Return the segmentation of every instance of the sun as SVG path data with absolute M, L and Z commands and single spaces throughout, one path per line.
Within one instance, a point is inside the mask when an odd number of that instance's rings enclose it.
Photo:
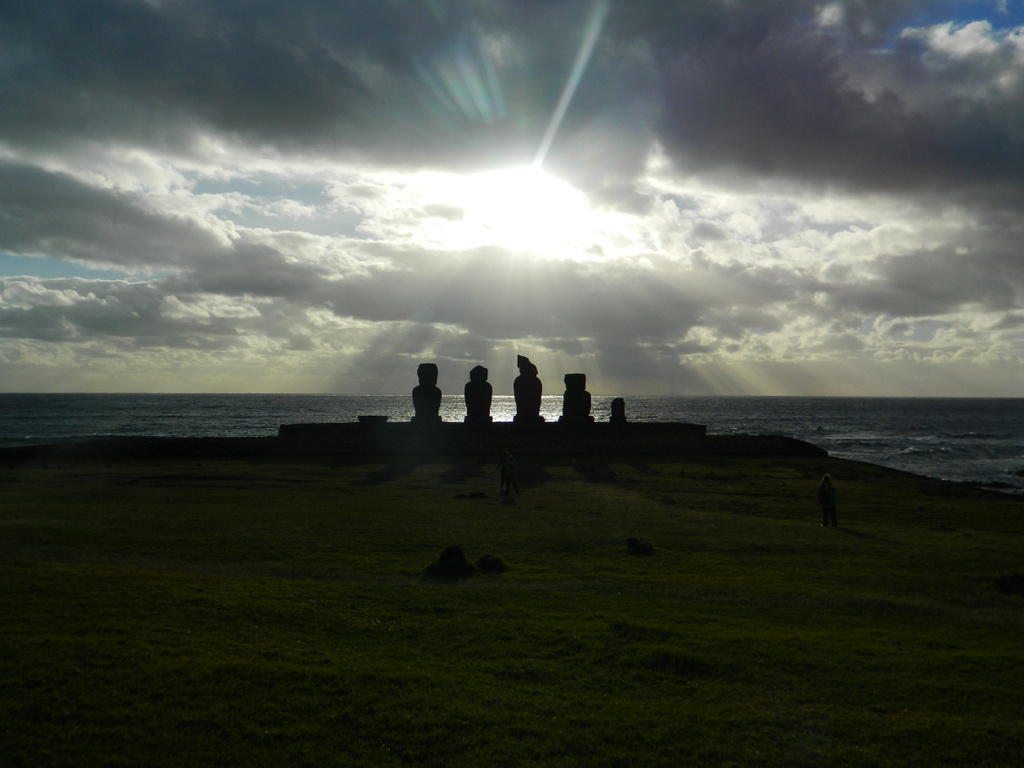
M 589 206 L 585 195 L 565 182 L 537 168 L 525 167 L 513 169 L 480 173 L 468 177 L 465 221 L 471 227 L 492 235 L 495 243 L 514 249 L 541 251 L 551 247 L 568 246 L 580 233 L 588 218 Z
M 598 217 L 584 193 L 562 180 L 536 167 L 527 166 L 448 177 L 434 187 L 437 203 L 445 210 L 458 212 L 434 227 L 434 233 L 446 246 L 464 249 L 492 245 L 512 251 L 545 256 L 573 257 L 591 250 L 598 235 Z

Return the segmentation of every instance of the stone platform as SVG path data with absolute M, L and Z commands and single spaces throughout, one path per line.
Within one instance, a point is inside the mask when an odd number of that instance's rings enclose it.
M 827 452 L 809 443 L 778 436 L 708 436 L 704 425 L 681 423 L 593 423 L 570 425 L 560 423 L 518 424 L 504 421 L 488 424 L 391 422 L 366 421 L 361 423 L 320 423 L 281 425 L 278 437 L 281 451 L 290 454 L 368 454 L 469 455 L 499 456 L 506 449 L 517 455 L 714 455 L 826 457 Z
M 0 463 L 15 464 L 52 462 L 161 461 L 234 459 L 268 461 L 338 456 L 352 458 L 393 455 L 438 456 L 478 456 L 496 459 L 507 449 L 520 456 L 574 457 L 579 456 L 707 456 L 749 458 L 826 458 L 829 453 L 815 445 L 787 437 L 771 435 L 708 435 L 703 425 L 676 423 L 596 423 L 573 426 L 555 423 L 526 426 L 505 422 L 491 424 L 357 422 L 280 425 L 278 437 L 113 437 L 56 444 L 0 448 Z

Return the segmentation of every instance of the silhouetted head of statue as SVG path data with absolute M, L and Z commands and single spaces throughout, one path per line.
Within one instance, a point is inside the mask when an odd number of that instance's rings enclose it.
M 520 375 L 534 377 L 538 375 L 538 369 L 528 358 L 517 354 L 517 367 L 520 371 Z
M 423 363 L 418 366 L 417 373 L 420 384 L 424 386 L 436 386 L 438 377 L 438 368 L 436 364 L 430 363 Z
M 487 381 L 488 375 L 488 369 L 478 365 L 471 370 L 469 375 L 471 381 L 478 382 L 483 382 Z
M 623 422 L 626 420 L 625 411 L 625 402 L 623 398 L 616 398 L 611 401 L 611 421 L 616 422 Z
M 581 373 L 573 373 L 564 375 L 564 381 L 567 391 L 572 392 L 583 392 L 586 388 L 586 375 Z

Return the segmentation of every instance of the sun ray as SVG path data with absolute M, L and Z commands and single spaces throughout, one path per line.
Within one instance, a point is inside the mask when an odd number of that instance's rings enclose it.
M 584 28 L 583 38 L 571 71 L 533 162 L 534 167 L 541 167 L 560 127 L 562 121 L 589 63 L 595 45 L 599 37 L 610 8 L 610 0 L 595 0 Z

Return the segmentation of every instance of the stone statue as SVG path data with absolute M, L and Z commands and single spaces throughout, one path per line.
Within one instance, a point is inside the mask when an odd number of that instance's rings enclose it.
M 520 355 L 517 359 L 517 364 L 520 374 L 514 381 L 514 397 L 516 405 L 516 414 L 514 418 L 514 423 L 525 424 L 534 424 L 541 423 L 545 420 L 539 413 L 541 404 L 542 390 L 542 383 L 538 377 L 538 369 L 528 358 Z
M 466 410 L 465 423 L 492 423 L 490 412 L 492 397 L 492 385 L 487 381 L 488 369 L 478 365 L 470 371 L 470 381 L 465 385 L 464 392 Z
M 415 412 L 412 422 L 431 423 L 442 421 L 439 412 L 442 394 L 441 390 L 437 387 L 438 371 L 437 365 L 432 363 L 423 363 L 418 366 L 417 373 L 420 384 L 412 390 L 412 395 Z
M 592 423 L 595 419 L 590 415 L 591 405 L 591 395 L 586 389 L 586 375 L 581 373 L 565 374 L 564 379 L 566 387 L 563 397 L 563 409 L 559 422 L 578 425 Z
M 625 402 L 623 398 L 616 398 L 611 401 L 611 408 L 610 423 L 615 424 L 626 424 L 625 406 Z

